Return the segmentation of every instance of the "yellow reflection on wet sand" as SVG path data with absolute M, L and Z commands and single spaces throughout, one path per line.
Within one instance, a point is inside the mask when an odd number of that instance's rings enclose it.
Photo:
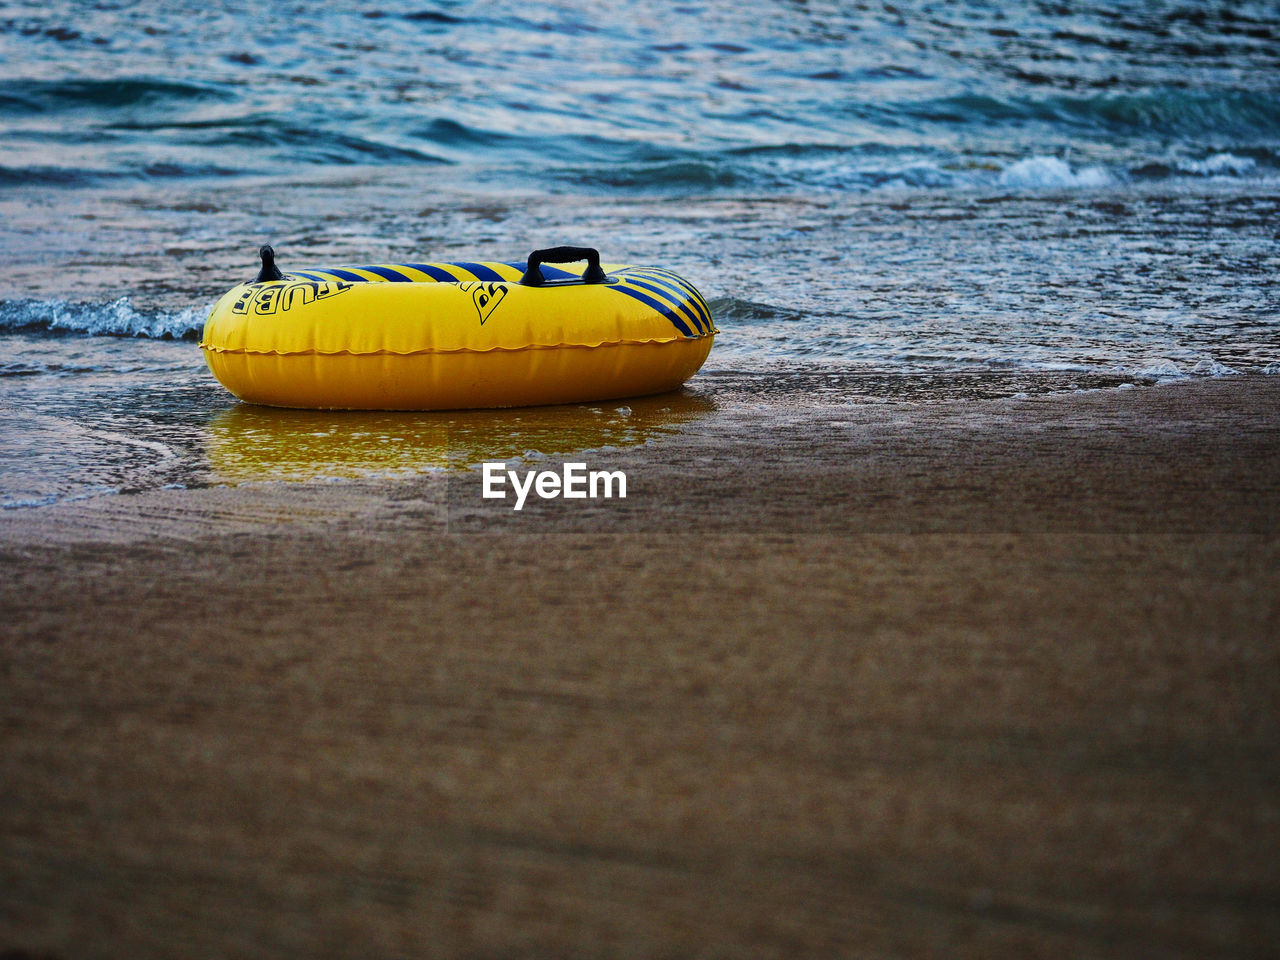
M 594 404 L 497 410 L 434 412 L 332 411 L 292 410 L 241 404 L 219 413 L 208 425 L 207 457 L 214 482 L 230 484 L 270 481 L 301 482 L 326 478 L 349 478 L 412 473 L 436 469 L 465 469 L 473 464 L 531 456 L 561 456 L 592 449 L 634 447 L 713 411 L 715 403 L 703 396 L 683 391 L 655 396 Z

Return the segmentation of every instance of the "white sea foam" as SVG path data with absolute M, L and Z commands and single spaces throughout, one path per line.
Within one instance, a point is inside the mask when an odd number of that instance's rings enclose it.
M 1212 358 L 1207 358 L 1199 361 L 1193 366 L 1190 372 L 1192 376 L 1218 377 L 1238 375 L 1239 371 Z
M 117 336 L 135 336 L 155 338 L 179 338 L 195 336 L 199 333 L 209 312 L 209 307 L 188 307 L 176 311 L 156 310 L 141 310 L 135 307 L 127 296 L 105 303 L 68 302 L 60 299 L 48 300 L 16 300 L 0 302 L 0 330 L 42 329 L 52 331 Z
M 1238 375 L 1240 371 L 1213 358 L 1202 358 L 1188 368 L 1172 360 L 1162 359 L 1146 362 L 1142 364 L 1123 367 L 1119 372 L 1144 379 L 1152 379 L 1162 382 L 1186 379 L 1190 377 L 1221 377 Z
M 1178 168 L 1184 172 L 1204 176 L 1244 176 L 1255 172 L 1257 164 L 1253 158 L 1241 157 L 1228 153 L 1214 154 L 1199 161 L 1184 160 L 1179 162 Z
M 1101 165 L 1074 169 L 1064 160 L 1048 156 L 1034 156 L 1016 162 L 1002 171 L 997 178 L 1000 186 L 1023 189 L 1046 189 L 1102 187 L 1116 182 L 1116 178 Z
M 1124 368 L 1123 372 L 1138 377 L 1163 381 L 1183 379 L 1187 376 L 1187 372 L 1173 360 L 1161 359 L 1149 362 L 1141 366 Z

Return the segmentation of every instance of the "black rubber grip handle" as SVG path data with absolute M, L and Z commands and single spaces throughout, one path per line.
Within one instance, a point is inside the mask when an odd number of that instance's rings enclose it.
M 520 282 L 525 285 L 540 286 L 546 282 L 539 267 L 544 263 L 569 263 L 585 260 L 589 264 L 582 275 L 582 283 L 606 283 L 607 278 L 600 265 L 599 252 L 593 248 L 565 246 L 534 250 L 528 257 L 527 268 Z

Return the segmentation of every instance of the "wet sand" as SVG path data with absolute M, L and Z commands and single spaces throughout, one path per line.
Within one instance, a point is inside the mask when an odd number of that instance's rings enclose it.
M 881 405 L 815 401 L 756 378 L 699 378 L 709 406 L 640 445 L 581 457 L 628 473 L 626 501 L 534 501 L 523 512 L 481 497 L 478 471 L 411 478 L 151 492 L 0 514 L 0 783 L 0 948 L 54 956 L 1231 957 L 1263 955 L 1280 941 L 1280 621 L 1280 378 L 1243 378 L 1029 399 Z

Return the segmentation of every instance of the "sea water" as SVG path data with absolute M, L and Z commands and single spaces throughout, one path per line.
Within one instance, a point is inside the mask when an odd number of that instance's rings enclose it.
M 248 416 L 208 375 L 194 340 L 214 299 L 255 271 L 258 244 L 273 242 L 284 270 L 318 264 L 465 259 L 519 260 L 536 247 L 567 243 L 599 247 L 606 261 L 661 264 L 688 277 L 710 302 L 722 332 L 695 390 L 714 402 L 718 377 L 808 384 L 846 402 L 983 396 L 1280 370 L 1280 5 L 1269 3 L 754 2 L 481 3 L 461 1 L 309 4 L 53 1 L 0 7 L 0 504 L 10 507 L 172 484 L 236 481 L 214 468 L 213 436 L 231 429 L 222 451 L 252 449 L 253 437 L 362 435 L 369 443 L 324 453 L 322 473 L 423 469 L 424 418 L 309 419 Z M 612 443 L 644 418 L 595 412 L 620 426 L 572 441 Z M 546 439 L 550 414 L 498 415 Z M 487 425 L 449 423 L 496 444 Z

